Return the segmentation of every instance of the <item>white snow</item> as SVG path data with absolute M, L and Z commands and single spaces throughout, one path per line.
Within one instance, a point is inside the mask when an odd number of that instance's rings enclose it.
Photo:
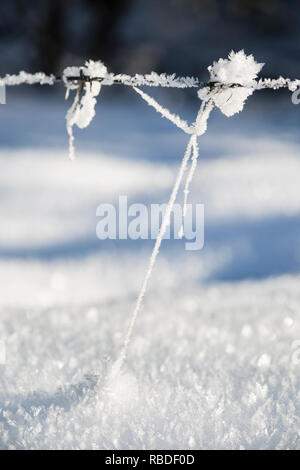
M 218 150 L 219 158 L 203 159 L 203 147 L 199 145 L 200 161 L 191 186 L 191 200 L 205 203 L 206 236 L 205 249 L 197 254 L 183 251 L 184 242 L 163 242 L 141 313 L 135 326 L 122 372 L 118 379 L 111 375 L 111 366 L 119 355 L 134 303 L 154 242 L 100 242 L 95 238 L 96 208 L 100 202 L 117 202 L 118 194 L 127 194 L 133 202 L 165 202 L 178 170 L 179 149 L 172 162 L 150 162 L 137 156 L 111 155 L 106 152 L 83 151 L 75 163 L 65 159 L 65 150 L 39 147 L 0 149 L 1 220 L 0 243 L 0 339 L 6 346 L 6 364 L 0 364 L 0 448 L 35 449 L 254 449 L 300 449 L 299 387 L 300 365 L 293 359 L 300 336 L 299 251 L 297 243 L 300 201 L 298 177 L 300 171 L 299 144 L 285 141 L 279 136 L 257 138 L 253 149 L 253 139 L 212 133 L 210 143 Z M 262 276 L 247 280 L 242 276 L 233 276 L 244 267 L 247 273 L 261 270 Z M 156 138 L 155 152 L 161 156 L 160 142 L 167 138 L 163 131 Z M 279 259 L 279 270 L 271 269 Z
M 125 277 L 124 261 L 115 262 L 115 272 L 105 271 L 101 292 L 113 283 L 115 295 L 101 301 L 102 294 L 91 303 L 80 302 L 80 295 L 74 288 L 72 304 L 56 305 L 60 293 L 70 297 L 71 287 L 67 285 L 61 293 L 44 280 L 44 288 L 49 297 L 49 304 L 43 307 L 35 303 L 31 308 L 1 308 L 1 334 L 5 339 L 7 351 L 7 365 L 1 367 L 1 387 L 0 438 L 1 448 L 51 449 L 62 448 L 171 449 L 204 448 L 208 449 L 271 448 L 299 448 L 299 365 L 293 365 L 291 358 L 293 339 L 299 336 L 299 277 L 288 276 L 259 282 L 246 282 L 235 285 L 198 286 L 194 279 L 177 275 L 174 283 L 169 289 L 157 284 L 147 298 L 145 309 L 139 320 L 130 349 L 126 366 L 120 377 L 107 383 L 110 364 L 118 353 L 132 300 L 121 284 L 134 282 L 134 276 Z M 90 261 L 83 261 L 67 275 L 67 280 L 87 276 L 85 289 L 90 290 L 90 284 L 99 286 L 99 276 L 105 267 L 102 257 L 96 257 L 99 269 L 96 277 L 91 276 Z M 294 328 L 285 325 L 284 316 L 293 303 Z M 246 323 L 253 329 L 254 337 L 240 335 Z M 170 268 L 159 265 L 160 277 L 168 276 Z M 44 275 L 50 267 L 45 265 L 41 269 Z M 132 264 L 127 260 L 128 273 Z

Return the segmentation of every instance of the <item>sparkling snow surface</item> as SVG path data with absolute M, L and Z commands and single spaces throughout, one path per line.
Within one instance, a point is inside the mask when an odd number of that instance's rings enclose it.
M 19 449 L 254 449 L 300 449 L 300 353 L 300 244 L 299 144 L 276 136 L 257 136 L 256 140 L 245 135 L 233 138 L 223 133 L 216 138 L 214 127 L 200 148 L 200 161 L 191 189 L 191 200 L 205 203 L 206 218 L 205 247 L 201 252 L 185 252 L 183 241 L 164 241 L 134 333 L 122 374 L 116 378 L 110 376 L 110 367 L 118 354 L 154 241 L 100 241 L 95 238 L 96 208 L 100 202 L 117 202 L 119 194 L 128 195 L 129 202 L 166 202 L 184 147 L 185 135 L 176 143 L 177 133 L 164 123 L 160 132 L 160 119 L 155 131 L 151 126 L 154 159 L 140 156 L 141 140 L 137 139 L 133 157 L 125 151 L 129 144 L 125 137 L 113 154 L 102 150 L 99 137 L 97 152 L 81 145 L 74 163 L 67 159 L 67 144 L 53 150 L 41 130 L 40 147 L 33 142 L 22 145 L 22 128 L 10 140 L 20 139 L 19 146 L 3 143 L 0 150 L 1 223 L 0 238 L 0 340 L 6 349 L 6 362 L 0 365 L 0 448 Z M 7 125 L 18 117 L 8 107 L 1 111 L 1 123 L 8 112 Z M 158 157 L 169 153 L 170 148 L 174 161 Z M 95 134 L 100 125 L 95 118 Z M 218 157 L 207 158 L 210 151 Z

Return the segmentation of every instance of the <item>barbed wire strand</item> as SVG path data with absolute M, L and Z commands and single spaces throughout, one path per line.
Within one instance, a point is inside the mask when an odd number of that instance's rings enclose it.
M 175 74 L 171 75 L 153 73 L 146 75 L 138 75 L 131 76 L 123 74 L 115 74 L 109 73 L 103 77 L 91 77 L 84 74 L 81 71 L 79 75 L 70 76 L 66 75 L 58 76 L 52 75 L 47 75 L 42 72 L 31 74 L 23 71 L 18 74 L 10 75 L 0 78 L 0 85 L 15 86 L 13 85 L 29 84 L 52 85 L 62 82 L 67 86 L 70 84 L 90 83 L 94 81 L 100 82 L 103 85 L 109 86 L 113 85 L 136 86 L 162 87 L 173 88 L 200 88 L 207 87 L 211 89 L 220 88 L 227 88 L 242 87 L 256 90 L 267 89 L 274 89 L 287 88 L 291 91 L 295 91 L 300 85 L 300 79 L 292 79 L 280 77 L 276 79 L 264 78 L 252 82 L 247 85 L 236 83 L 204 82 L 194 77 L 176 77 Z

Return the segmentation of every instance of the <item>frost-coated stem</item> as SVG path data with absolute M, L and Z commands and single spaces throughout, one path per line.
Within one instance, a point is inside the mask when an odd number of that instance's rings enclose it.
M 134 86 L 133 89 L 151 106 L 164 117 L 168 119 L 179 128 L 183 130 L 186 134 L 191 134 L 191 130 L 190 127 L 187 122 L 183 120 L 177 115 L 172 113 L 167 109 L 162 106 L 158 103 L 154 99 L 144 92 L 138 88 Z
M 120 355 L 113 368 L 115 374 L 117 374 L 121 368 L 126 357 L 128 347 L 131 337 L 134 325 L 140 309 L 155 262 L 166 230 L 170 222 L 170 217 L 179 188 L 190 157 L 195 136 L 193 135 L 189 140 L 178 174 L 169 200 L 155 244 L 151 255 L 146 273 L 139 293 L 126 335 L 124 341 Z

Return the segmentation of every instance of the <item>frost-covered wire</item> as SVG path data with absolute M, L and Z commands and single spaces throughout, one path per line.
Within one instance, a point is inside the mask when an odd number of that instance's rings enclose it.
M 207 126 L 207 122 L 210 114 L 213 108 L 212 100 L 207 101 L 209 102 L 203 101 L 199 111 L 195 123 L 191 127 L 193 130 L 193 134 L 194 138 L 193 143 L 193 152 L 191 164 L 186 181 L 183 193 L 184 193 L 183 213 L 182 216 L 183 221 L 179 231 L 179 237 L 182 238 L 184 233 L 183 225 L 187 210 L 187 203 L 190 185 L 192 181 L 196 169 L 199 153 L 199 148 L 197 138 L 201 135 L 206 132 Z
M 194 134 L 192 137 L 193 140 L 192 145 L 192 151 L 193 149 L 191 164 L 187 177 L 183 193 L 184 195 L 184 199 L 182 213 L 182 222 L 178 235 L 181 239 L 184 235 L 184 220 L 186 216 L 187 210 L 187 205 L 188 195 L 190 191 L 189 188 L 196 169 L 198 157 L 199 155 L 199 149 L 197 141 L 197 136 Z
M 74 66 L 66 67 L 60 78 L 53 75 L 47 75 L 42 72 L 31 74 L 23 71 L 15 75 L 10 75 L 0 78 L 0 86 L 11 86 L 25 84 L 53 85 L 60 81 L 66 86 L 66 98 L 72 90 L 76 90 L 74 101 L 66 115 L 66 125 L 69 138 L 69 157 L 74 159 L 74 145 L 73 128 L 75 124 L 81 129 L 87 127 L 95 115 L 96 98 L 100 91 L 102 85 L 109 86 L 116 84 L 130 86 L 151 106 L 164 117 L 168 119 L 187 134 L 194 134 L 194 129 L 187 122 L 161 105 L 139 88 L 140 86 L 179 88 L 198 88 L 198 97 L 206 102 L 209 98 L 218 109 L 228 117 L 242 110 L 246 100 L 255 90 L 287 88 L 291 91 L 295 91 L 300 85 L 300 80 L 280 77 L 276 79 L 258 79 L 257 76 L 264 64 L 257 63 L 252 55 L 246 55 L 243 50 L 236 53 L 231 51 L 228 58 L 218 60 L 207 68 L 211 78 L 205 83 L 194 77 L 178 77 L 174 74 L 169 75 L 153 72 L 145 75 L 137 74 L 133 76 L 125 74 L 114 74 L 108 71 L 105 65 L 100 61 L 86 61 L 83 67 Z
M 151 106 L 159 113 L 160 113 L 163 118 L 167 118 L 168 119 L 179 128 L 183 130 L 185 133 L 190 134 L 192 133 L 189 125 L 177 115 L 172 113 L 166 108 L 165 108 L 159 104 L 156 100 L 138 88 L 134 86 L 133 89 Z
M 142 304 L 143 299 L 147 289 L 148 284 L 164 236 L 167 228 L 170 222 L 170 218 L 180 185 L 187 166 L 188 161 L 191 155 L 191 152 L 195 136 L 193 134 L 190 138 L 177 175 L 161 225 L 149 262 L 135 306 L 129 325 L 119 357 L 114 365 L 113 374 L 117 374 L 121 368 L 126 357 L 128 347 L 136 320 Z
M 239 88 L 244 86 L 239 83 L 234 81 L 232 78 L 226 83 L 216 80 L 211 80 L 204 82 L 196 77 L 178 77 L 174 74 L 169 75 L 165 74 L 158 74 L 154 72 L 144 75 L 137 74 L 133 76 L 125 74 L 120 74 L 108 73 L 104 76 L 99 75 L 92 77 L 88 75 L 79 73 L 82 67 L 68 67 L 63 71 L 62 76 L 48 75 L 42 72 L 32 74 L 22 71 L 17 74 L 9 75 L 0 78 L 0 85 L 14 86 L 18 85 L 27 84 L 53 85 L 62 82 L 67 87 L 75 89 L 80 81 L 87 82 L 98 82 L 105 86 L 119 85 L 130 86 L 164 87 L 185 89 L 188 88 L 203 88 L 208 87 L 210 90 L 222 88 Z M 276 90 L 282 88 L 287 88 L 293 92 L 300 86 L 300 79 L 292 79 L 281 77 L 275 78 L 260 78 L 247 87 L 253 90 L 271 89 Z
M 47 76 L 44 72 L 38 72 L 34 74 L 27 73 L 27 72 L 22 71 L 17 74 L 13 75 L 8 75 L 8 74 L 4 77 L 0 77 L 0 86 L 14 86 L 23 84 L 27 84 L 31 85 L 36 84 L 45 85 L 53 85 L 57 82 L 57 78 L 55 75 L 51 75 Z
M 77 89 L 72 106 L 71 107 L 67 112 L 66 117 L 66 126 L 67 132 L 69 136 L 69 157 L 72 161 L 74 159 L 75 155 L 74 139 L 73 132 L 73 127 L 76 121 L 76 112 L 78 109 L 80 99 L 81 87 L 81 86 L 77 88 Z M 67 89 L 66 98 L 68 95 L 68 91 Z
M 77 87 L 74 101 L 66 116 L 66 125 L 69 138 L 69 157 L 74 160 L 74 146 L 73 127 L 75 124 L 82 129 L 89 125 L 95 115 L 95 106 L 97 102 L 97 97 L 101 90 L 101 83 L 97 81 L 85 82 L 81 80 Z M 105 65 L 101 61 L 95 62 L 90 60 L 86 62 L 84 67 L 80 68 L 80 72 L 83 74 L 87 74 L 92 78 L 101 74 L 101 75 L 105 76 L 107 72 Z M 73 67 L 65 69 L 64 80 L 65 80 L 69 73 L 74 73 Z M 67 90 L 66 94 L 66 98 L 68 97 L 70 89 L 74 87 L 66 81 Z

